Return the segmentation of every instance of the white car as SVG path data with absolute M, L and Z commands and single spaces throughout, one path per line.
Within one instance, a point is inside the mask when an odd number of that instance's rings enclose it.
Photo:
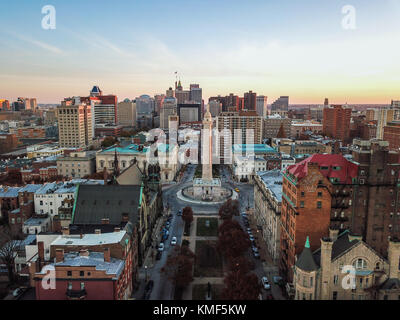
M 250 235 L 249 237 L 250 241 L 254 241 L 255 239 L 253 235 Z
M 171 245 L 173 245 L 173 246 L 177 244 L 177 238 L 176 237 L 172 237 L 171 241 Z
M 164 243 L 160 243 L 158 249 L 158 251 L 162 251 L 160 252 L 164 251 Z
M 264 289 L 267 290 L 271 289 L 271 286 L 270 285 L 267 277 L 263 277 L 262 280 L 262 284 Z

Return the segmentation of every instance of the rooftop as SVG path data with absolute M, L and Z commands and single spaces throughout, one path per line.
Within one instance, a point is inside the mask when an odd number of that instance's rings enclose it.
M 278 202 L 282 202 L 282 184 L 283 178 L 282 174 L 280 170 L 269 170 L 271 171 L 264 172 L 260 172 L 256 173 L 261 179 L 264 184 L 266 188 L 270 190 L 277 200 Z
M 233 152 L 234 153 L 274 153 L 278 152 L 275 149 L 268 145 L 264 144 L 236 144 L 232 146 Z
M 117 277 L 120 275 L 125 265 L 125 261 L 113 258 L 111 258 L 109 262 L 104 261 L 104 253 L 96 252 L 90 252 L 88 256 L 80 256 L 80 254 L 76 252 L 77 253 L 66 253 L 64 256 L 64 261 L 56 263 L 50 265 L 57 266 L 82 266 L 95 267 L 96 270 L 101 271 L 105 271 L 109 275 L 114 275 Z
M 64 246 L 68 245 L 75 246 L 92 246 L 99 245 L 120 243 L 123 239 L 127 233 L 124 229 L 123 231 L 106 233 L 94 234 L 84 234 L 82 238 L 80 238 L 80 235 L 66 235 L 61 236 L 54 241 L 51 245 L 58 246 Z
M 358 166 L 352 162 L 349 161 L 341 155 L 333 154 L 314 154 L 306 159 L 294 165 L 288 167 L 287 172 L 295 177 L 299 180 L 307 176 L 308 172 L 308 164 L 318 164 L 321 172 L 325 177 L 330 178 L 336 178 L 340 180 L 338 182 L 352 184 L 352 179 L 357 177 L 358 171 Z

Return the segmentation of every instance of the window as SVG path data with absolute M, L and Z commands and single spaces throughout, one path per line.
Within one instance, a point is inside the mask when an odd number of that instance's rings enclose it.
M 81 282 L 80 285 L 81 290 L 84 290 L 85 288 L 85 283 L 83 282 Z
M 322 197 L 322 192 L 318 192 L 318 197 L 322 198 L 320 197 Z
M 322 208 L 322 203 L 323 202 L 319 201 L 317 203 L 317 208 L 320 209 Z
M 353 266 L 357 269 L 366 269 L 367 267 L 367 262 L 363 259 L 357 259 L 353 264 Z
M 84 275 L 84 271 L 80 271 L 80 276 L 83 277 Z
M 304 208 L 304 201 L 300 201 L 300 208 Z
M 305 192 L 301 192 L 301 197 L 304 197 L 305 196 Z
M 333 300 L 337 300 L 337 298 L 338 292 L 334 291 L 333 294 Z
M 314 286 L 313 285 L 313 277 L 310 277 L 310 287 Z M 311 299 L 311 298 L 310 297 L 310 299 Z
M 333 281 L 334 285 L 337 285 L 338 283 L 338 275 L 334 275 Z
M 72 282 L 69 282 L 68 285 L 68 290 L 72 290 Z
M 67 276 L 72 276 L 72 271 L 67 271 Z

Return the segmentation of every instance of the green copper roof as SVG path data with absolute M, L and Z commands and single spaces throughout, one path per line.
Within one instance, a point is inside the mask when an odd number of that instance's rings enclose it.
M 310 245 L 309 236 L 307 236 L 306 243 L 305 244 L 305 248 L 310 248 Z

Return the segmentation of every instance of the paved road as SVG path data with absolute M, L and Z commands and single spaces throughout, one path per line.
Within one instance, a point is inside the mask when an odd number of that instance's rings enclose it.
M 161 272 L 162 267 L 165 265 L 168 255 L 171 249 L 170 241 L 173 236 L 176 236 L 179 244 L 181 243 L 184 228 L 184 224 L 181 218 L 175 214 L 186 206 L 192 206 L 194 213 L 215 214 L 219 210 L 219 205 L 199 205 L 188 203 L 178 199 L 176 195 L 179 190 L 186 186 L 191 185 L 195 173 L 196 165 L 189 165 L 186 170 L 180 182 L 175 185 L 171 185 L 163 187 L 163 197 L 164 205 L 168 205 L 173 215 L 173 220 L 171 221 L 170 236 L 165 244 L 165 248 L 161 259 L 155 262 L 153 267 L 147 269 L 148 280 L 154 280 L 154 285 L 150 299 L 153 300 L 173 300 L 173 288 L 170 282 Z M 249 184 L 239 183 L 233 180 L 229 169 L 224 165 L 221 171 L 221 178 L 223 185 L 239 189 L 240 212 L 245 212 L 248 206 L 254 208 L 254 186 Z M 264 274 L 263 267 L 261 261 L 254 259 L 249 249 L 249 258 L 254 260 L 256 266 L 254 271 L 260 279 Z M 137 299 L 141 299 L 143 294 L 144 282 L 144 275 L 140 290 L 133 296 Z M 142 275 L 145 274 L 144 267 L 140 271 Z M 240 218 L 236 217 L 242 225 L 244 227 Z

